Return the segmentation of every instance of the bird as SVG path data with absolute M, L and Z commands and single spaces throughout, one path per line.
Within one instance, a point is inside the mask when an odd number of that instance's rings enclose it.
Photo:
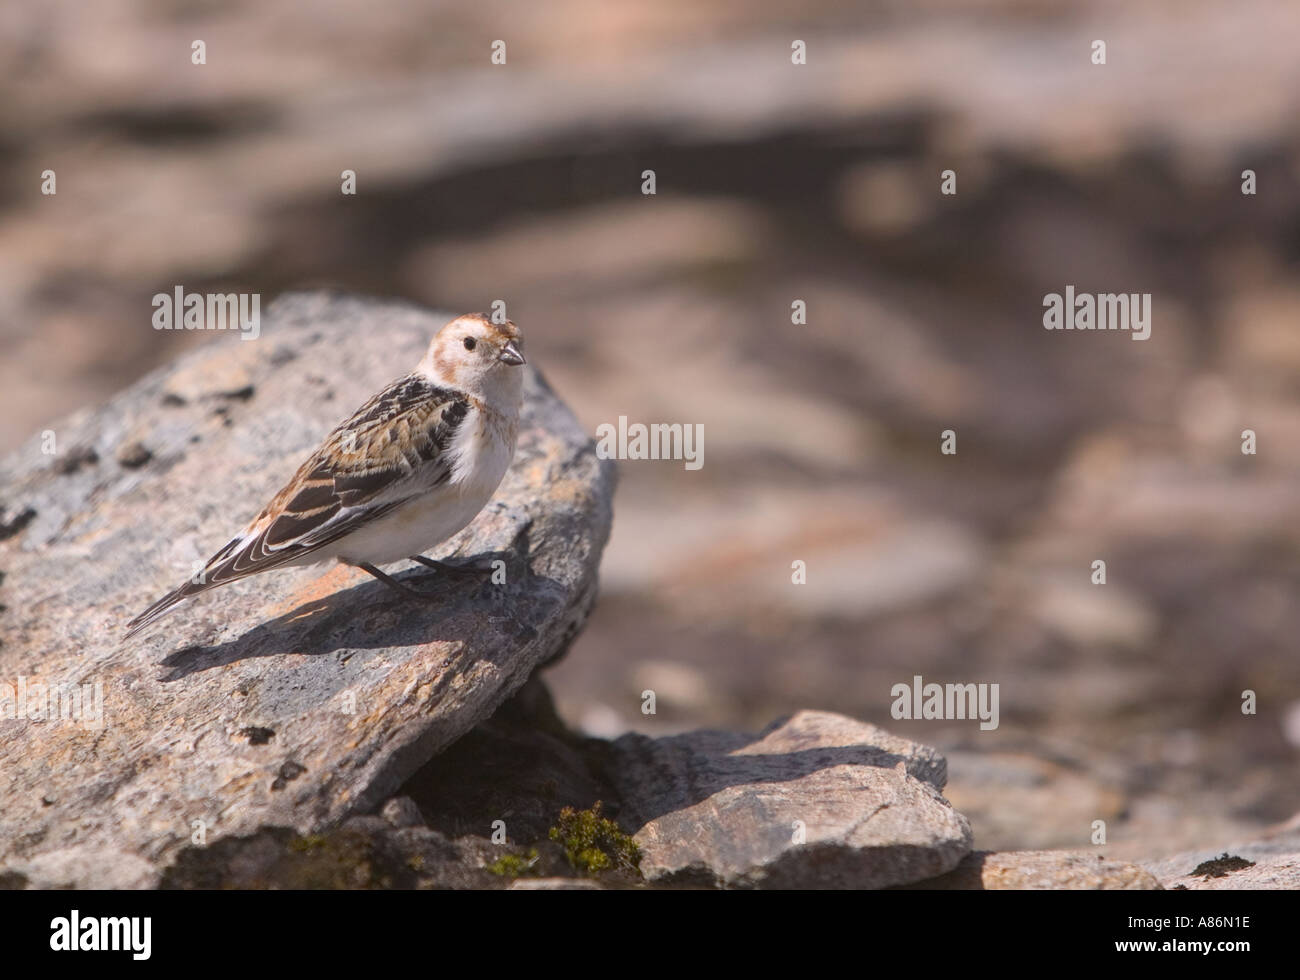
M 494 495 L 514 456 L 522 397 L 523 335 L 515 323 L 472 312 L 454 318 L 437 332 L 415 370 L 387 385 L 329 433 L 289 481 L 247 526 L 208 559 L 202 571 L 152 604 L 127 624 L 127 637 L 133 636 L 183 601 L 203 592 L 272 569 L 335 560 L 362 570 L 406 595 L 428 598 L 428 594 L 394 579 L 376 567 L 408 558 L 443 573 L 472 573 L 477 570 L 434 560 L 422 555 L 467 526 Z

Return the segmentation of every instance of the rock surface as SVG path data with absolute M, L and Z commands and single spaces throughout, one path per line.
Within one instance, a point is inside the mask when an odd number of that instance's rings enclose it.
M 971 846 L 966 822 L 939 798 L 945 763 L 930 750 L 845 717 L 804 711 L 757 737 L 698 732 L 652 740 L 636 735 L 612 742 L 577 735 L 563 728 L 544 683 L 535 676 L 488 720 L 415 773 L 375 816 L 358 816 L 321 835 L 298 837 L 278 829 L 182 851 L 163 882 L 170 888 L 358 887 L 562 889 L 573 888 L 868 887 L 927 879 L 954 866 Z M 563 808 L 600 808 L 640 845 L 640 869 L 578 869 L 549 832 Z M 791 842 L 795 818 L 806 824 L 806 843 Z
M 1207 890 L 1300 889 L 1300 831 L 1294 818 L 1288 826 L 1275 835 L 1256 841 L 1216 849 L 1187 852 L 1158 861 L 1144 862 L 1144 866 L 1168 889 Z
M 309 833 L 375 809 L 426 761 L 493 713 L 539 665 L 563 653 L 595 600 L 597 565 L 610 528 L 614 467 L 602 461 L 574 418 L 530 366 L 517 458 L 492 503 L 441 554 L 503 558 L 507 582 L 421 577 L 420 587 L 442 590 L 437 603 L 406 600 L 360 572 L 322 566 L 266 573 L 198 597 L 130 642 L 123 640 L 124 623 L 224 543 L 279 488 L 324 433 L 381 385 L 412 368 L 447 317 L 400 305 L 320 294 L 284 297 L 264 313 L 259 340 L 221 339 L 152 374 L 95 411 L 83 412 L 52 428 L 57 453 L 45 456 L 38 436 L 0 463 L 6 531 L 0 549 L 4 604 L 0 680 L 13 694 L 0 730 L 0 769 L 8 779 L 0 822 L 0 867 L 35 885 L 148 886 L 180 846 L 202 836 L 208 844 L 276 826 Z M 43 721 L 17 703 L 24 687 L 34 703 L 40 684 L 102 690 L 102 716 L 81 706 L 76 718 Z
M 941 890 L 1069 890 L 1160 889 L 1160 883 L 1152 874 L 1136 865 L 1105 859 L 1096 854 L 1052 851 L 1019 851 L 1015 852 L 976 852 L 969 855 L 952 871 L 937 878 L 917 884 L 913 888 Z
M 874 888 L 928 879 L 952 869 L 973 846 L 969 823 L 939 794 L 946 780 L 946 763 L 934 750 L 840 715 L 806 710 L 772 725 L 759 736 L 705 731 L 655 739 L 629 734 L 612 743 L 604 770 L 619 794 L 621 824 L 639 829 L 634 836 L 642 851 L 641 872 L 652 882 L 740 887 L 821 887 Z

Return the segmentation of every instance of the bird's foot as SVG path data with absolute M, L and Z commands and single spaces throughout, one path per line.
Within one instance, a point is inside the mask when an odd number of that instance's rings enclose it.
M 423 599 L 444 599 L 446 595 L 439 590 L 429 591 L 418 590 L 395 579 L 368 563 L 358 562 L 355 567 L 360 568 L 391 588 L 412 597 Z
M 460 563 L 450 563 L 428 558 L 422 555 L 411 555 L 410 559 L 432 569 L 448 574 L 459 575 L 481 575 L 492 571 L 492 565 L 485 563 L 466 562 Z

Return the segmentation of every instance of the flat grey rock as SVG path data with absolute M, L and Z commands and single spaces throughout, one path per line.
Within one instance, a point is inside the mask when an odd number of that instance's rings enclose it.
M 1028 851 L 994 852 L 971 852 L 953 871 L 937 878 L 907 886 L 913 889 L 938 890 L 1159 890 L 1161 884 L 1152 874 L 1135 864 L 1107 859 L 1095 853 L 1062 851 Z
M 436 601 L 407 600 L 356 570 L 326 565 L 266 573 L 194 598 L 129 642 L 123 639 L 125 623 L 215 551 L 268 500 L 327 431 L 386 382 L 412 369 L 446 316 L 398 304 L 321 294 L 285 296 L 264 312 L 259 340 L 229 334 L 141 380 L 103 406 L 52 426 L 57 453 L 43 454 L 40 434 L 0 463 L 0 571 L 4 572 L 0 680 L 14 695 L 0 728 L 0 769 L 7 783 L 0 818 L 0 869 L 24 874 L 31 885 L 148 886 L 179 848 L 280 826 L 309 833 L 375 809 L 417 768 L 488 716 L 541 664 L 563 652 L 584 621 L 595 598 L 598 562 L 610 528 L 614 474 L 570 413 L 530 366 L 517 456 L 494 500 L 440 555 L 499 557 L 506 562 L 506 582 L 388 570 L 441 593 Z M 14 718 L 19 682 L 26 684 L 100 686 L 102 721 L 82 707 L 76 719 Z
M 941 797 L 947 766 L 935 750 L 892 735 L 872 725 L 831 713 L 806 710 L 774 724 L 758 736 L 704 731 L 654 739 L 630 734 L 612 743 L 604 770 L 620 794 L 620 824 L 638 829 L 634 837 L 642 850 L 641 871 L 650 882 L 773 888 L 873 888 L 904 884 L 937 876 L 954 868 L 973 847 L 969 823 Z

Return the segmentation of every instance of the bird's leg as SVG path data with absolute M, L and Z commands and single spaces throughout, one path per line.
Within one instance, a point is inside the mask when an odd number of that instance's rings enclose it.
M 359 562 L 355 565 L 370 574 L 386 585 L 396 590 L 411 596 L 423 599 L 430 599 L 439 597 L 435 593 L 420 591 L 394 579 L 369 563 Z
M 484 573 L 491 570 L 490 565 L 460 564 L 451 564 L 428 558 L 422 555 L 410 555 L 410 559 L 432 569 L 449 574 L 460 575 L 475 575 Z

